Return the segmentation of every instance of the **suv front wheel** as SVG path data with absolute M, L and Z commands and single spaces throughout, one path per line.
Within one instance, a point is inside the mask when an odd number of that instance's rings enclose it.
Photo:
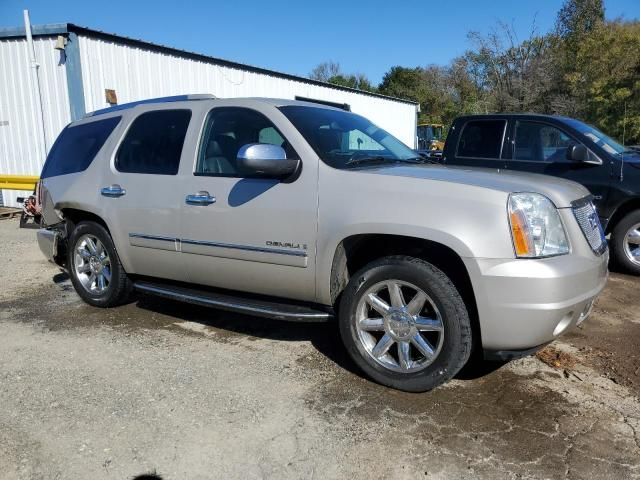
M 107 230 L 100 224 L 88 221 L 79 223 L 72 232 L 69 241 L 67 264 L 73 285 L 77 293 L 86 303 L 98 307 L 111 307 L 126 303 L 132 290 L 132 285 L 120 261 L 111 238 Z
M 339 311 L 340 332 L 344 343 L 351 357 L 366 374 L 381 384 L 404 391 L 419 392 L 430 390 L 442 384 L 454 376 L 466 364 L 471 352 L 472 332 L 467 309 L 459 293 L 449 278 L 441 271 L 432 265 L 418 258 L 399 256 L 391 256 L 372 262 L 352 276 L 342 296 Z

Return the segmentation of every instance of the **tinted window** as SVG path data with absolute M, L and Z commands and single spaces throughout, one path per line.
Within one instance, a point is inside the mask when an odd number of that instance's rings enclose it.
M 116 161 L 116 167 L 120 172 L 173 175 L 178 172 L 180 158 L 191 114 L 191 110 L 160 110 L 144 113 L 136 118 L 130 127 L 128 132 L 119 149 Z
M 400 141 L 365 118 L 352 113 L 339 110 L 301 106 L 285 106 L 279 108 L 304 137 L 320 158 L 326 163 L 335 168 L 348 168 L 369 164 L 408 162 L 416 162 L 416 153 Z
M 75 126 L 68 126 L 61 133 L 50 151 L 40 178 L 44 178 L 84 171 L 91 163 L 96 155 L 119 122 L 122 117 L 113 117 Z
M 490 158 L 500 159 L 501 149 L 506 122 L 503 120 L 478 120 L 476 121 L 469 121 L 464 127 L 459 141 L 457 155 L 463 157 Z
M 297 155 L 291 146 L 268 118 L 252 109 L 230 107 L 214 108 L 208 115 L 199 151 L 198 160 L 195 173 L 203 175 L 241 177 L 243 173 L 238 168 L 236 159 L 238 151 L 242 146 L 253 143 L 260 143 L 281 146 L 285 151 L 288 158 L 297 159 Z
M 569 145 L 573 143 L 569 137 L 563 132 L 557 128 L 550 125 L 534 122 L 518 121 L 516 125 L 515 147 L 514 160 L 549 162 L 556 162 L 566 159 L 566 151 Z

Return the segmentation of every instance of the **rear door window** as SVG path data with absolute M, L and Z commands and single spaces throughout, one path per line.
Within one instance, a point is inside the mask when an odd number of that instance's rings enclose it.
M 68 126 L 63 130 L 54 144 L 47 158 L 41 174 L 41 178 L 51 177 L 80 172 L 86 170 L 122 118 L 118 116 L 74 126 Z
M 191 116 L 191 110 L 158 110 L 141 114 L 132 123 L 118 151 L 116 159 L 116 167 L 118 171 L 128 173 L 171 175 L 177 174 L 185 137 Z
M 457 156 L 462 157 L 494 159 L 500 159 L 506 124 L 506 120 L 474 120 L 466 123 L 461 134 L 457 151 Z

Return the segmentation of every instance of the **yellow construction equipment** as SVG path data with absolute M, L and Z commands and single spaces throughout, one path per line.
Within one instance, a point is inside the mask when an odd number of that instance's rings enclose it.
M 15 190 L 23 190 L 34 191 L 39 180 L 39 176 L 17 175 L 4 175 L 0 174 L 0 189 Z
M 440 124 L 423 123 L 417 125 L 418 150 L 443 150 L 444 146 L 444 142 L 443 133 L 444 125 Z

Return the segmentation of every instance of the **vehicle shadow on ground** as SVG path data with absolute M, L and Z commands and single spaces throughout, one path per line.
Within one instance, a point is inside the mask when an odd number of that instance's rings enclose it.
M 308 341 L 317 351 L 339 367 L 362 378 L 368 379 L 349 356 L 341 341 L 337 320 L 321 323 L 289 322 L 245 315 L 213 309 L 147 295 L 139 295 L 134 304 L 136 308 L 175 318 L 177 324 L 181 321 L 194 322 L 227 334 L 231 337 L 235 335 L 281 341 Z M 473 380 L 487 375 L 501 368 L 506 363 L 484 361 L 481 356 L 475 354 L 455 378 L 462 380 Z

